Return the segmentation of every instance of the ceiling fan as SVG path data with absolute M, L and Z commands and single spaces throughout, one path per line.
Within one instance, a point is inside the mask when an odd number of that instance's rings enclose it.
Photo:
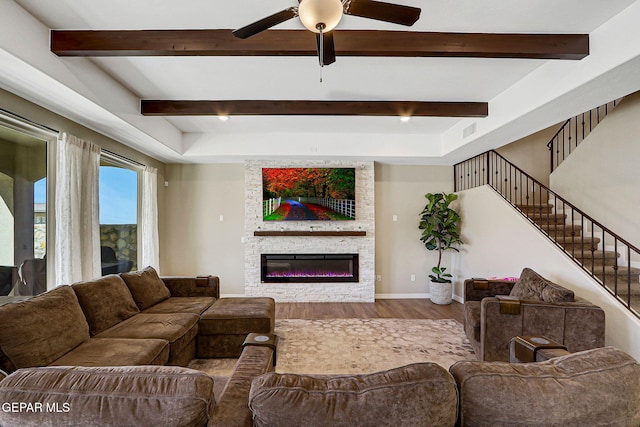
M 368 18 L 408 26 L 413 25 L 419 18 L 422 9 L 413 7 L 370 0 L 299 0 L 299 6 L 288 8 L 243 27 L 233 31 L 233 35 L 242 39 L 250 37 L 295 17 L 299 17 L 303 25 L 309 30 L 316 33 L 317 46 L 320 66 L 328 65 L 335 62 L 335 50 L 332 30 L 335 28 L 344 14 Z

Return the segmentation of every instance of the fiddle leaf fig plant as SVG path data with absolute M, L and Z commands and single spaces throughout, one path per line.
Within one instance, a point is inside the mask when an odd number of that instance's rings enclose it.
M 456 246 L 463 243 L 460 237 L 460 223 L 461 219 L 457 212 L 450 207 L 449 204 L 458 198 L 457 194 L 437 193 L 428 193 L 424 196 L 428 201 L 420 215 L 419 229 L 423 231 L 420 239 L 424 244 L 426 249 L 431 251 L 438 250 L 438 264 L 431 269 L 433 274 L 429 275 L 432 282 L 441 283 L 451 283 L 452 275 L 445 272 L 446 268 L 441 266 L 443 251 L 448 250 L 460 251 Z

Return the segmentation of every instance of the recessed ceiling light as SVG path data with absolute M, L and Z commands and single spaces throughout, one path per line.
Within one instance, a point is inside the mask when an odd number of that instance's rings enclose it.
M 401 122 L 407 122 L 411 120 L 411 116 L 401 116 L 400 119 Z
M 223 121 L 227 121 L 229 120 L 229 116 L 224 115 L 220 115 L 218 116 L 219 120 Z

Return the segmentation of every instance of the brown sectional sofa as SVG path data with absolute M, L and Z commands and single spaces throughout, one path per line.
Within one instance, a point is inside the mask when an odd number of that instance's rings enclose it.
M 256 426 L 287 427 L 301 426 L 310 427 L 368 425 L 396 427 L 403 426 L 479 427 L 548 426 L 578 427 L 587 426 L 628 427 L 640 425 L 640 364 L 626 353 L 610 346 L 566 355 L 537 363 L 516 364 L 503 362 L 461 361 L 451 366 L 449 371 L 433 363 L 419 363 L 372 374 L 358 375 L 308 375 L 267 373 L 253 380 L 249 401 Z
M 215 277 L 160 277 L 149 267 L 140 271 L 107 276 L 94 280 L 57 288 L 28 300 L 0 306 L 0 369 L 11 375 L 0 382 L 0 398 L 3 402 L 20 401 L 71 405 L 73 414 L 61 414 L 48 418 L 46 414 L 14 414 L 0 410 L 0 425 L 21 425 L 198 425 L 215 424 L 213 411 L 220 412 L 228 425 L 251 425 L 251 415 L 246 405 L 250 382 L 255 376 L 273 370 L 273 349 L 264 347 L 248 347 L 243 350 L 239 343 L 233 351 L 240 358 L 221 398 L 225 405 L 215 405 L 212 377 L 184 367 L 195 357 L 201 316 L 207 316 L 208 310 L 226 299 L 219 299 L 219 279 Z M 163 399 L 169 399 L 172 394 L 193 403 L 193 411 L 186 411 L 184 419 L 176 421 L 168 412 L 177 406 L 162 403 Z M 255 324 L 256 319 L 239 315 L 234 333 L 240 333 Z M 257 304 L 266 307 L 260 315 L 273 316 L 273 300 L 266 298 L 248 305 L 249 312 Z M 217 354 L 215 348 L 209 350 L 209 357 L 228 357 L 229 349 L 223 347 Z M 273 332 L 273 319 L 269 319 L 261 330 L 250 331 L 264 333 Z M 236 312 L 242 313 L 242 304 L 235 302 Z
M 20 368 L 52 365 L 79 366 L 181 365 L 186 366 L 195 356 L 196 339 L 199 316 L 216 301 L 219 295 L 218 278 L 169 278 L 161 281 L 153 269 L 149 268 L 139 272 L 110 275 L 95 280 L 59 287 L 29 300 L 0 307 L 0 324 L 5 325 L 0 331 L 0 368 L 9 373 Z M 170 288 L 173 284 L 185 293 L 188 286 L 199 291 L 199 297 L 172 297 Z M 147 283 L 152 290 L 144 288 L 140 283 Z

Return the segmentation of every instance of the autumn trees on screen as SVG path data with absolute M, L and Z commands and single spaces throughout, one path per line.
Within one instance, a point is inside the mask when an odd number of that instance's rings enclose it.
M 263 182 L 263 199 L 267 199 L 281 197 L 285 198 L 298 197 L 314 197 L 340 199 L 355 199 L 355 168 L 262 168 Z

